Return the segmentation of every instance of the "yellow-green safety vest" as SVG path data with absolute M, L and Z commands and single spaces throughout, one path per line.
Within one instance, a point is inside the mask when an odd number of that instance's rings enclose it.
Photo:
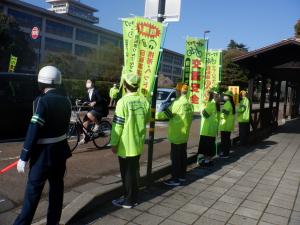
M 167 109 L 163 111 L 158 113 L 157 116 L 158 119 L 169 119 L 168 130 L 168 136 L 167 136 L 170 143 L 177 144 L 183 144 L 188 142 L 191 124 L 192 123 L 193 115 L 194 109 L 193 111 L 193 106 L 188 100 L 186 95 L 182 95 L 171 104 Z
M 124 96 L 117 102 L 115 114 L 113 120 L 111 139 L 110 144 L 117 147 L 117 155 L 121 157 L 131 157 L 141 155 L 144 149 L 144 145 L 146 130 L 146 125 L 149 121 L 150 117 L 150 106 L 146 98 L 136 92 L 132 93 L 129 93 Z
M 250 103 L 248 98 L 247 97 L 243 97 L 239 105 L 238 110 L 238 122 L 241 123 L 248 123 L 250 119 Z
M 204 136 L 215 137 L 217 136 L 218 130 L 219 121 L 219 117 L 217 109 L 215 100 L 214 99 L 210 101 L 209 101 L 203 110 L 202 109 L 201 116 L 200 135 Z
M 116 99 L 118 95 L 119 89 L 114 87 L 113 86 L 110 90 L 110 91 L 109 95 L 111 99 Z
M 234 130 L 234 119 L 235 115 L 233 113 L 233 108 L 230 101 L 228 100 L 227 100 L 224 105 L 222 111 L 221 109 L 220 120 L 220 124 L 219 129 L 220 131 L 231 132 Z

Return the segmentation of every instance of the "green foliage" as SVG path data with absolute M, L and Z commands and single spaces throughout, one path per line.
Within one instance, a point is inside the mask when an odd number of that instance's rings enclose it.
M 300 38 L 300 20 L 298 20 L 294 27 L 295 32 L 295 36 L 296 38 Z
M 228 46 L 228 50 L 223 51 L 223 59 L 222 72 L 222 76 L 221 89 L 227 89 L 227 86 L 234 85 L 244 87 L 244 88 L 248 86 L 248 80 L 247 76 L 249 72 L 241 67 L 235 63 L 232 62 L 233 58 L 240 56 L 246 53 L 247 49 L 245 45 L 241 43 L 239 44 L 233 40 L 231 40 Z
M 35 54 L 32 48 L 26 38 L 26 34 L 20 30 L 19 25 L 12 18 L 0 13 L 0 44 L 1 42 L 0 49 L 0 71 L 8 71 L 8 67 L 11 54 L 19 58 L 14 72 L 24 72 L 21 70 L 25 67 L 30 70 L 34 63 L 35 58 L 36 60 Z
M 101 79 L 109 81 L 119 81 L 121 76 L 123 61 L 123 51 L 121 48 L 111 45 L 105 45 L 100 47 L 87 56 L 87 70 L 91 74 L 93 74 L 95 78 L 97 78 L 101 75 Z
M 54 65 L 60 69 L 65 78 L 80 79 L 84 79 L 93 78 L 97 80 L 116 82 L 120 81 L 122 67 L 123 63 L 123 53 L 121 48 L 110 45 L 106 45 L 98 48 L 85 56 L 85 60 L 81 60 L 72 55 L 64 53 L 58 54 L 48 54 L 44 60 L 43 65 Z

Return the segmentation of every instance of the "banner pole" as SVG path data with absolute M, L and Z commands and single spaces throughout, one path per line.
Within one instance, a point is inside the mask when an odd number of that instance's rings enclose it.
M 149 133 L 148 150 L 147 169 L 147 185 L 150 185 L 152 181 L 151 177 L 152 171 L 153 151 L 154 140 L 155 128 L 155 122 L 156 106 L 157 90 L 158 76 L 160 64 L 160 59 L 158 62 L 156 74 L 154 81 L 154 85 L 152 93 L 151 111 L 151 115 Z M 158 13 L 158 22 L 162 23 L 164 21 L 165 7 L 165 0 L 159 0 Z M 162 54 L 162 50 L 160 53 L 160 58 Z

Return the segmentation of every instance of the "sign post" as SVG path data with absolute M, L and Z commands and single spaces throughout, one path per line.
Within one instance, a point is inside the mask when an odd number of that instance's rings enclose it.
M 30 36 L 33 41 L 34 41 L 38 40 L 40 36 L 40 32 L 39 28 L 35 26 L 35 27 L 32 28 Z M 36 65 L 37 73 L 39 69 L 40 59 L 41 46 L 39 45 L 38 53 L 37 62 L 37 67 Z

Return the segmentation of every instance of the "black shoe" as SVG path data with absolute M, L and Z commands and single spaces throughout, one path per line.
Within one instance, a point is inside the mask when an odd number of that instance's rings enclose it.
M 204 160 L 199 164 L 199 168 L 208 168 L 209 166 L 209 162 L 205 162 Z
M 185 182 L 186 180 L 186 178 L 178 178 L 179 182 Z
M 179 186 L 180 184 L 179 180 L 175 179 L 169 179 L 171 180 L 164 181 L 164 185 L 165 184 L 168 186 Z
M 209 167 L 213 167 L 214 166 L 214 162 L 213 161 L 209 161 L 208 166 Z
M 138 205 L 138 203 L 131 204 L 127 203 L 123 197 L 121 197 L 121 198 L 113 200 L 112 203 L 114 205 L 118 207 L 120 207 L 128 209 L 134 208 L 133 207 Z

